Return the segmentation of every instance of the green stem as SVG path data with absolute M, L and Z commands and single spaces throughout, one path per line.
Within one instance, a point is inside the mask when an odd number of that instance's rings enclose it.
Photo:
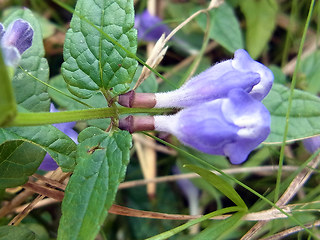
M 156 109 L 134 108 L 128 108 L 121 107 L 117 108 L 99 108 L 80 110 L 69 111 L 59 112 L 26 112 L 19 112 L 14 120 L 4 127 L 23 126 L 33 126 L 50 124 L 77 121 L 83 121 L 92 119 L 111 118 L 117 118 L 118 115 L 127 114 L 143 113 L 154 114 L 160 114 L 172 111 L 172 109 Z
M 288 102 L 288 107 L 286 115 L 286 123 L 280 153 L 279 162 L 279 166 L 276 183 L 275 189 L 274 202 L 277 202 L 280 192 L 280 188 L 282 172 L 282 168 L 284 160 L 284 150 L 285 148 L 289 125 L 290 111 L 291 113 L 293 95 L 295 86 L 300 63 L 301 56 L 303 49 L 304 44 L 306 37 L 307 31 L 310 23 L 314 5 L 315 1 L 316 0 L 312 0 L 310 4 L 310 6 L 308 14 L 303 33 L 301 40 L 297 57 L 297 61 L 296 64 L 292 78 L 292 80 Z

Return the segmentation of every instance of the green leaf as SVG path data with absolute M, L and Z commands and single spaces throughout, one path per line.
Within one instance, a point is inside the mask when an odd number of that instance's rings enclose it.
M 191 220 L 184 224 L 175 228 L 157 235 L 149 238 L 145 240 L 162 240 L 167 239 L 172 236 L 194 225 L 202 222 L 202 221 L 210 219 L 210 218 L 235 211 L 239 211 L 243 208 L 241 208 L 237 206 L 232 206 L 234 207 L 229 207 L 217 210 L 213 212 L 207 214 L 203 216 L 193 220 Z M 209 238 L 212 239 L 214 238 Z
M 246 213 L 245 211 L 239 211 L 228 218 L 224 220 L 217 222 L 218 221 L 213 221 L 207 228 L 200 233 L 196 235 L 197 236 L 192 239 L 198 240 L 217 239 L 225 239 L 224 237 L 231 231 L 235 229 L 238 225 L 241 219 Z
M 45 151 L 39 151 L 39 147 L 30 143 L 20 140 L 14 141 L 7 141 L 0 145 L 0 188 L 4 188 L 15 187 L 23 184 L 28 181 L 28 177 L 36 171 L 40 164 L 45 154 Z
M 75 164 L 76 144 L 66 135 L 52 125 L 42 125 L 44 126 L 28 127 L 16 127 L 12 128 L 0 129 L 0 143 L 10 140 L 22 140 L 33 144 L 41 148 L 50 154 L 52 158 L 56 161 L 63 171 L 73 171 Z M 25 157 L 22 154 L 21 158 Z
M 38 78 L 44 82 L 48 82 L 49 76 L 49 69 L 47 61 L 44 57 L 45 52 L 44 51 L 41 28 L 38 20 L 29 9 L 20 9 L 11 13 L 5 20 L 4 25 L 7 26 L 16 19 L 20 18 L 28 21 L 31 25 L 34 31 L 32 46 L 23 53 L 21 61 L 19 63 L 20 66 L 32 75 Z M 18 67 L 13 78 L 13 86 L 17 103 L 21 106 L 30 111 L 33 112 L 49 111 L 50 105 L 50 99 L 47 91 L 47 87 L 26 74 L 23 70 Z
M 301 62 L 300 72 L 304 74 L 306 79 L 307 84 L 307 88 L 305 89 L 310 92 L 315 94 L 319 93 L 320 89 L 320 80 L 319 82 L 320 76 L 320 51 L 318 50 L 303 60 Z
M 185 165 L 185 167 L 198 174 L 205 180 L 217 189 L 232 201 L 238 206 L 244 209 L 248 209 L 245 203 L 239 195 L 230 184 L 225 181 L 225 180 L 213 173 L 208 170 L 202 168 L 194 165 Z
M 0 113 L 1 111 L 0 118 L 0 126 L 2 126 L 13 120 L 16 114 L 16 104 L 14 95 L 11 82 L 7 68 L 4 63 L 4 61 L 2 57 L 1 48 L 0 51 L 0 83 L 1 87 L 0 88 Z
M 64 49 L 64 62 L 62 66 L 62 73 L 68 85 L 70 91 L 77 96 L 83 98 L 87 98 L 100 89 L 110 90 L 112 87 L 115 92 L 124 91 L 128 89 L 127 83 L 131 82 L 137 67 L 137 61 L 128 55 L 125 51 L 108 40 L 104 34 L 97 30 L 94 25 L 120 44 L 129 51 L 135 55 L 137 47 L 137 41 L 136 30 L 133 28 L 134 24 L 134 16 L 133 1 L 119 0 L 114 1 L 96 0 L 78 0 L 76 6 L 74 15 L 70 24 L 70 28 L 67 32 Z M 86 19 L 87 21 L 81 20 L 80 17 Z
M 244 14 L 246 21 L 246 45 L 249 53 L 251 57 L 255 59 L 259 57 L 261 53 L 265 48 L 271 37 L 276 25 L 276 21 L 278 6 L 276 0 L 243 0 L 239 1 L 241 9 Z
M 18 226 L 0 226 L 0 239 L 3 240 L 37 240 L 38 238 L 35 234 L 35 233 L 24 227 Z
M 79 142 L 77 156 L 77 164 L 73 174 L 70 179 L 65 192 L 65 196 L 62 205 L 62 214 L 58 234 L 58 240 L 68 239 L 69 240 L 75 239 L 79 240 L 83 239 L 87 240 L 94 239 L 107 214 L 108 210 L 114 201 L 119 183 L 124 179 L 127 165 L 129 161 L 129 154 L 131 146 L 131 135 L 126 131 L 117 131 L 109 134 L 97 128 L 91 127 L 86 129 L 79 134 Z
M 93 94 L 90 98 L 86 99 L 82 99 L 75 96 L 72 96 L 68 88 L 66 83 L 61 75 L 57 75 L 49 81 L 50 85 L 63 92 L 93 107 L 98 108 L 103 108 L 108 107 L 107 101 L 101 92 L 97 92 Z M 63 108 L 67 110 L 73 110 L 88 109 L 88 107 L 78 102 L 73 99 L 62 94 L 50 88 L 49 87 L 48 92 L 53 101 Z M 102 129 L 106 129 L 110 123 L 109 117 L 104 119 L 93 119 L 87 121 L 88 125 L 98 127 Z
M 216 41 L 230 52 L 233 52 L 238 49 L 244 48 L 243 38 L 239 23 L 237 18 L 233 10 L 233 8 L 226 3 L 225 3 L 216 8 L 214 8 L 209 12 L 210 16 L 211 25 L 210 38 Z M 197 18 L 198 23 L 203 30 L 207 29 L 206 28 L 206 16 L 203 14 Z
M 272 72 L 274 76 L 274 83 L 276 83 L 280 84 L 285 85 L 287 80 L 286 77 L 287 76 L 283 73 L 281 68 L 275 65 L 270 65 L 272 66 L 268 66 L 269 68 Z
M 299 90 L 294 90 L 291 112 L 290 111 L 289 125 L 287 137 L 287 141 L 291 141 L 298 140 L 315 135 L 320 135 L 320 98 L 310 93 Z M 286 114 L 288 107 L 288 101 L 290 90 L 286 87 L 280 84 L 275 83 L 267 97 L 262 101 L 271 114 L 271 133 L 265 142 L 277 144 L 282 143 L 286 120 Z

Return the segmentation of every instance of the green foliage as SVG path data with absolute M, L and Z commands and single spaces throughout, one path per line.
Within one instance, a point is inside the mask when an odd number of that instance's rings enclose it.
M 79 240 L 84 239 L 94 239 L 107 214 L 108 210 L 114 201 L 119 183 L 124 179 L 127 165 L 129 162 L 129 151 L 131 147 L 131 135 L 126 131 L 117 131 L 109 134 L 99 129 L 91 127 L 84 130 L 79 136 L 79 142 L 77 156 L 78 163 L 68 184 L 62 206 L 62 215 L 58 235 L 58 240 L 66 239 L 70 240 L 75 239 Z
M 20 140 L 16 140 L 14 141 L 6 141 L 0 145 L 0 188 L 4 188 L 15 187 L 23 184 L 28 181 L 28 177 L 36 171 L 40 164 L 45 154 L 45 151 L 39 151 L 39 147 L 30 143 Z
M 22 2 L 38 12 L 33 15 L 30 11 L 19 7 L 6 9 L 2 16 L 5 27 L 16 18 L 23 18 L 31 23 L 35 32 L 34 44 L 22 56 L 22 69 L 17 68 L 11 85 L 11 72 L 0 62 L 0 126 L 24 126 L 39 118 L 42 124 L 71 120 L 82 121 L 77 124 L 77 130 L 84 129 L 80 134 L 78 146 L 68 137 L 52 126 L 0 128 L 0 198 L 10 204 L 15 202 L 15 196 L 20 194 L 3 188 L 21 186 L 36 170 L 47 151 L 65 171 L 73 172 L 65 192 L 58 235 L 58 239 L 95 239 L 99 229 L 102 239 L 117 239 L 120 233 L 127 239 L 141 239 L 155 235 L 152 239 L 239 239 L 253 225 L 240 219 L 247 213 L 247 204 L 251 212 L 260 211 L 266 217 L 264 210 L 275 205 L 269 200 L 286 191 L 292 180 L 307 163 L 311 161 L 300 142 L 289 148 L 291 155 L 286 156 L 286 165 L 302 166 L 288 177 L 279 170 L 278 178 L 282 181 L 275 181 L 276 176 L 269 171 L 264 172 L 262 167 L 274 166 L 279 153 L 278 145 L 261 148 L 251 153 L 247 163 L 229 170 L 241 172 L 234 177 L 230 175 L 217 176 L 205 168 L 218 170 L 233 168 L 225 157 L 204 154 L 180 145 L 172 138 L 160 133 L 159 136 L 172 144 L 157 140 L 177 150 L 167 155 L 165 147 L 156 144 L 157 154 L 157 174 L 167 181 L 174 165 L 192 164 L 187 167 L 201 176 L 193 181 L 201 190 L 199 195 L 182 194 L 179 184 L 170 182 L 158 184 L 156 193 L 151 195 L 144 186 L 123 190 L 117 197 L 117 203 L 133 208 L 166 213 L 188 214 L 189 208 L 199 210 L 200 217 L 186 222 L 143 218 L 131 218 L 112 215 L 105 221 L 108 210 L 114 202 L 119 184 L 125 178 L 129 157 L 133 158 L 125 180 L 134 180 L 142 178 L 137 154 L 139 146 L 131 150 L 131 134 L 116 128 L 120 114 L 166 114 L 167 110 L 119 108 L 116 95 L 133 87 L 143 67 L 137 65 L 136 50 L 137 46 L 136 31 L 133 27 L 135 6 L 137 12 L 142 12 L 148 1 L 139 1 L 133 6 L 133 1 L 75 0 L 64 1 L 54 0 L 54 4 L 39 0 Z M 263 102 L 270 111 L 272 119 L 271 133 L 266 143 L 281 143 L 285 135 L 290 142 L 320 134 L 319 98 L 313 94 L 319 94 L 319 50 L 301 61 L 297 84 L 284 74 L 279 66 L 282 59 L 291 61 L 295 54 L 300 30 L 293 24 L 286 25 L 278 20 L 279 30 L 273 35 L 279 8 L 280 16 L 291 20 L 300 27 L 305 18 L 309 3 L 295 0 L 291 6 L 286 1 L 266 0 L 228 0 L 218 8 L 209 12 L 211 24 L 209 32 L 203 32 L 207 25 L 205 13 L 185 25 L 170 41 L 167 54 L 157 69 L 169 79 L 166 83 L 159 82 L 153 74 L 140 85 L 136 92 L 154 92 L 172 89 L 172 85 L 178 86 L 195 69 L 195 75 L 217 62 L 231 57 L 230 53 L 239 48 L 246 48 L 254 59 L 263 55 L 262 62 L 269 65 L 275 76 L 275 83 L 270 94 Z M 50 212 L 45 207 L 34 211 L 23 220 L 23 227 L 0 226 L 0 239 L 50 239 L 56 238 L 60 204 L 50 206 Z M 318 217 L 320 190 L 315 173 L 310 181 L 300 188 L 304 193 L 304 199 L 292 198 L 292 203 L 299 203 L 288 218 L 274 220 L 262 228 L 271 234 L 299 225 L 314 223 Z M 59 37 L 70 19 L 66 12 L 58 10 L 59 5 L 71 12 L 76 4 L 75 10 L 64 48 L 64 61 L 61 74 L 48 81 L 52 88 L 47 89 L 48 69 L 41 37 L 59 33 L 54 37 Z M 173 28 L 190 16 L 195 10 L 207 8 L 209 1 L 169 2 L 164 9 L 157 9 L 157 13 Z M 49 50 L 46 54 L 52 68 L 52 76 L 60 72 L 62 54 L 54 55 Z M 141 41 L 138 57 L 147 60 L 151 44 Z M 309 31 L 312 41 L 315 34 L 319 35 L 319 18 L 313 17 Z M 65 112 L 49 113 L 50 98 Z M 289 84 L 308 91 L 294 90 L 292 106 L 290 100 Z M 208 220 L 223 213 L 233 215 L 225 220 Z M 7 225 L 11 214 L 1 218 L 0 225 Z M 113 123 L 111 131 L 105 131 L 110 122 L 110 116 Z M 60 46 L 62 39 L 49 38 Z M 289 124 L 288 134 L 284 131 L 287 119 Z M 13 2 L 21 6 L 21 1 L 6 1 L 8 5 Z M 310 236 L 316 235 L 313 230 L 306 230 Z M 283 144 L 279 162 L 282 167 Z M 288 41 L 284 41 L 285 31 L 288 31 Z M 246 34 L 246 45 L 243 40 L 242 31 Z M 290 36 L 296 36 L 291 47 Z M 105 119 L 84 120 L 83 119 L 109 117 Z M 289 119 L 285 118 L 290 107 L 291 111 Z M 230 200 L 237 205 L 230 207 Z M 223 47 L 215 48 L 215 42 Z M 194 64 L 201 60 L 199 67 Z M 3 125 L 11 120 L 11 125 Z M 212 41 L 206 44 L 209 36 Z M 301 234 L 303 239 L 309 237 Z M 53 19 L 56 25 L 50 24 Z M 284 42 L 287 49 L 283 50 Z
M 4 22 L 6 26 L 18 18 L 21 18 L 29 22 L 34 30 L 32 46 L 23 53 L 19 65 L 29 73 L 47 83 L 49 78 L 49 69 L 47 61 L 44 57 L 45 52 L 44 51 L 41 28 L 38 20 L 29 9 L 18 9 L 9 15 Z M 34 112 L 48 111 L 50 106 L 50 99 L 47 91 L 47 87 L 30 76 L 24 73 L 24 71 L 18 67 L 16 70 L 12 83 L 14 90 L 17 103 L 29 111 Z
M 64 57 L 65 61 L 62 66 L 62 73 L 68 85 L 70 91 L 75 95 L 82 98 L 89 98 L 92 94 L 100 89 L 111 90 L 116 93 L 120 93 L 126 91 L 128 87 L 127 83 L 131 82 L 137 67 L 137 61 L 130 56 L 122 49 L 118 46 L 115 46 L 110 40 L 106 38 L 106 34 L 133 54 L 135 54 L 137 46 L 136 39 L 136 31 L 133 27 L 134 23 L 133 1 L 120 0 L 109 2 L 102 0 L 79 0 L 68 31 L 66 37 L 64 49 Z M 83 18 L 88 20 L 84 22 Z
M 287 138 L 288 141 L 297 140 L 315 135 L 320 134 L 320 99 L 310 93 L 299 90 L 294 90 L 291 113 L 290 112 L 289 126 Z M 288 106 L 288 101 L 290 90 L 286 87 L 280 84 L 274 84 L 271 91 L 263 102 L 264 104 L 270 112 L 271 116 L 271 133 L 265 142 L 272 143 L 281 143 L 283 139 L 283 135 L 286 121 L 286 114 Z
M 203 168 L 193 165 L 186 165 L 187 168 L 198 174 L 209 183 L 216 188 L 232 201 L 238 206 L 244 209 L 245 210 L 248 208 L 243 200 L 230 184 L 225 181 L 225 180 L 213 173 Z
M 53 126 L 49 125 L 43 125 L 45 126 L 27 127 L 16 127 L 12 128 L 0 129 L 0 143 L 10 140 L 10 141 L 17 140 L 22 140 L 37 146 L 49 153 L 52 157 L 64 171 L 72 171 L 75 165 L 75 159 L 76 145 L 69 137 Z M 39 160 L 35 159 L 34 161 L 40 163 L 43 157 Z M 20 156 L 22 160 L 24 157 L 23 151 Z M 34 150 L 34 146 L 30 148 Z
M 244 211 L 240 211 L 236 213 L 235 213 L 230 217 L 224 220 L 218 222 L 214 221 L 204 230 L 195 237 L 192 239 L 196 240 L 219 239 L 225 239 L 225 236 L 238 226 L 238 223 L 239 225 L 241 218 L 247 213 Z
M 88 109 L 88 106 L 96 108 L 103 108 L 108 107 L 107 101 L 101 92 L 95 92 L 91 97 L 87 99 L 82 99 L 75 96 L 72 97 L 86 104 L 89 106 L 82 104 L 67 96 L 63 95 L 59 92 L 53 89 L 49 88 L 48 92 L 53 101 L 58 104 L 62 108 L 68 110 L 73 110 Z M 50 85 L 61 91 L 66 94 L 71 95 L 70 91 L 69 91 L 66 83 L 61 75 L 57 75 L 49 81 Z M 93 119 L 87 121 L 88 125 L 98 127 L 102 129 L 106 129 L 110 123 L 110 119 Z
M 211 24 L 211 28 L 209 34 L 210 38 L 216 41 L 229 51 L 233 52 L 238 49 L 244 48 L 243 38 L 239 23 L 237 18 L 232 8 L 226 2 L 217 8 L 212 9 L 209 13 Z M 203 14 L 197 18 L 200 27 L 204 30 L 206 29 L 206 15 Z
M 24 227 L 18 226 L 0 226 L 0 239 L 3 240 L 38 240 L 38 238 L 35 234 L 35 233 Z
M 276 0 L 243 0 L 239 1 L 241 9 L 245 16 L 246 20 L 246 45 L 249 53 L 251 57 L 255 59 L 259 57 L 262 51 L 266 48 L 269 41 L 275 28 L 276 24 L 276 20 L 278 8 Z
M 0 141 L 2 150 L 1 159 L 1 188 L 18 186 L 25 183 L 28 179 L 28 176 L 32 175 L 37 169 L 41 162 L 45 154 L 44 150 L 48 151 L 65 170 L 71 170 L 74 166 L 74 160 L 72 160 L 72 153 L 75 149 L 75 144 L 70 143 L 71 139 L 52 126 L 40 126 L 42 127 L 20 128 L 12 128 L 0 129 Z M 20 66 L 34 76 L 40 79 L 44 82 L 48 82 L 49 70 L 47 61 L 44 57 L 44 51 L 42 39 L 41 28 L 37 19 L 29 9 L 17 9 L 8 16 L 3 24 L 7 26 L 16 19 L 21 18 L 29 22 L 34 30 L 33 42 L 32 46 L 23 53 L 21 61 L 19 62 Z M 15 94 L 16 101 L 19 105 L 19 111 L 36 111 L 34 112 L 49 111 L 50 99 L 47 93 L 47 87 L 37 81 L 31 77 L 24 73 L 22 69 L 17 68 L 13 77 L 12 84 Z M 10 94 L 10 89 L 4 87 L 3 90 Z M 11 109 L 16 109 L 9 105 Z

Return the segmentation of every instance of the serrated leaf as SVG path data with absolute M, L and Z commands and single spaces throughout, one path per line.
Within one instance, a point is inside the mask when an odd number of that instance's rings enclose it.
M 1 75 L 0 82 L 1 87 L 0 90 L 0 110 L 1 114 L 0 115 L 0 126 L 2 126 L 9 122 L 13 120 L 16 114 L 16 103 L 10 78 L 8 70 L 4 63 L 4 61 L 2 57 L 1 48 L 0 51 L 0 77 Z
M 18 226 L 0 226 L 0 239 L 3 240 L 37 240 L 38 238 L 35 234 L 35 233 L 28 229 L 24 227 Z
M 246 22 L 246 43 L 247 49 L 251 57 L 255 59 L 260 56 L 261 52 L 263 51 L 270 39 L 274 30 L 276 25 L 276 21 L 278 6 L 276 0 L 243 0 L 239 1 L 241 9 L 245 16 Z
M 198 174 L 205 180 L 217 189 L 232 201 L 238 206 L 244 209 L 248 209 L 244 201 L 243 200 L 230 184 L 220 177 L 206 169 L 193 165 L 185 165 L 185 167 Z
M 209 13 L 210 14 L 211 28 L 209 35 L 210 38 L 216 41 L 230 52 L 233 52 L 238 49 L 244 48 L 243 38 L 239 23 L 237 18 L 234 12 L 232 7 L 226 3 L 224 3 L 217 8 L 213 8 Z M 197 18 L 198 23 L 203 30 L 207 29 L 206 28 L 206 24 L 207 20 L 205 15 L 202 15 Z
M 23 53 L 19 65 L 32 75 L 44 82 L 48 82 L 49 76 L 49 69 L 47 61 L 44 57 L 45 52 L 44 51 L 41 28 L 38 20 L 29 9 L 23 8 L 25 9 L 19 9 L 11 13 L 4 22 L 4 26 L 8 26 L 13 21 L 19 18 L 26 20 L 30 23 L 34 31 L 32 46 Z M 29 76 L 22 70 L 18 67 L 13 78 L 13 82 L 12 82 L 16 98 L 18 104 L 28 110 L 34 112 L 49 111 L 50 105 L 50 99 L 47 91 L 47 87 L 30 76 Z
M 77 164 L 73 174 L 70 179 L 65 192 L 65 196 L 62 205 L 62 216 L 60 222 L 57 240 L 71 240 L 75 239 L 79 240 L 83 239 L 87 240 L 94 239 L 107 214 L 108 210 L 114 201 L 119 183 L 124 179 L 127 165 L 129 161 L 129 153 L 131 146 L 131 135 L 125 131 L 117 131 L 110 134 L 97 128 L 91 127 L 81 132 L 78 139 L 79 141 L 77 156 Z
M 320 98 L 307 92 L 299 90 L 294 90 L 292 104 L 289 121 L 289 125 L 287 137 L 287 141 L 299 140 L 300 139 L 320 134 Z M 270 92 L 263 102 L 271 114 L 271 133 L 265 142 L 270 143 L 282 143 L 286 120 L 286 115 L 289 103 L 288 101 L 290 90 L 285 86 L 278 84 L 274 84 Z
M 3 188 L 15 187 L 23 184 L 28 181 L 28 177 L 36 171 L 40 164 L 45 154 L 45 151 L 41 150 L 38 146 L 21 140 L 17 140 L 15 141 L 6 141 L 0 145 L 0 188 L 5 189 Z
M 76 145 L 69 137 L 53 126 L 49 125 L 42 125 L 44 126 L 28 127 L 19 127 L 0 129 L 0 143 L 10 140 L 22 140 L 33 144 L 41 148 L 50 154 L 52 158 L 56 161 L 63 171 L 73 171 L 75 164 Z
M 61 107 L 67 110 L 73 110 L 88 109 L 88 107 L 50 88 L 49 87 L 48 92 L 52 100 L 56 103 Z M 95 92 L 90 98 L 86 99 L 82 99 L 75 96 L 73 97 L 93 107 L 97 108 L 101 108 L 108 107 L 107 101 L 101 92 Z M 62 76 L 63 75 L 58 75 L 51 79 L 50 78 L 49 84 L 59 90 L 69 95 L 71 95 L 70 91 L 68 90 L 67 85 Z M 98 127 L 102 129 L 106 129 L 110 123 L 110 118 L 104 119 L 93 119 L 87 121 L 88 125 Z
M 92 26 L 92 24 L 107 34 L 129 51 L 135 55 L 137 47 L 137 41 L 136 30 L 133 28 L 134 24 L 134 16 L 133 1 L 119 0 L 78 0 L 72 20 L 70 24 L 70 28 L 67 32 L 64 49 L 64 62 L 62 66 L 62 73 L 72 93 L 81 98 L 87 98 L 100 89 L 110 90 L 112 88 L 116 90 L 124 91 L 128 88 L 127 83 L 131 82 L 137 67 L 137 61 L 128 55 L 125 51 L 108 40 L 105 35 Z M 87 20 L 81 20 L 80 17 Z

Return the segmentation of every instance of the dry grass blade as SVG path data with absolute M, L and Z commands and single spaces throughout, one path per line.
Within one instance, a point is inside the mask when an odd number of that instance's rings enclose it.
M 157 42 L 152 50 L 150 55 L 147 61 L 146 62 L 150 67 L 155 68 L 162 60 L 168 48 L 164 40 L 165 40 L 165 34 L 163 34 Z M 148 78 L 151 73 L 150 69 L 145 66 L 144 66 L 138 80 L 132 90 L 134 90 L 138 88 L 146 78 Z
M 129 181 L 122 183 L 119 185 L 119 189 L 131 188 L 132 187 L 141 186 L 147 184 L 151 182 L 159 183 L 164 182 L 175 181 L 181 179 L 186 179 L 197 178 L 201 177 L 197 174 L 193 173 L 187 173 L 185 174 L 180 174 L 161 177 L 155 178 L 156 179 L 143 180 L 139 180 Z M 258 167 L 239 167 L 231 169 L 226 169 L 222 171 L 226 173 L 229 174 L 252 173 L 260 175 L 268 175 L 272 174 L 276 172 L 278 168 L 277 166 L 260 166 Z M 297 166 L 284 166 L 283 169 L 284 172 L 291 172 L 297 170 Z M 213 171 L 215 174 L 220 175 L 218 172 Z
M 50 195 L 50 197 L 54 197 L 58 198 L 62 200 L 63 196 L 63 192 L 44 186 L 47 184 L 42 182 L 41 184 L 33 183 L 29 182 L 24 186 L 28 189 L 17 195 L 14 199 L 3 206 L 0 210 L 1 217 L 11 212 L 16 208 L 24 201 L 31 196 L 36 192 L 42 193 L 36 199 L 25 207 L 23 211 L 22 211 L 14 218 L 12 220 L 8 225 L 18 225 L 28 214 L 37 204 L 39 202 L 48 195 Z M 51 174 L 51 179 L 55 181 L 64 181 L 71 173 L 63 173 L 59 167 L 53 172 L 48 172 L 46 175 L 48 178 Z
M 224 1 L 225 0 L 212 0 L 209 5 L 208 8 L 197 11 L 180 24 L 174 29 L 173 29 L 167 37 L 165 37 L 165 34 L 162 35 L 155 45 L 151 53 L 151 54 L 146 62 L 150 67 L 155 68 L 162 60 L 168 48 L 166 45 L 177 32 L 191 21 L 200 14 L 202 13 L 206 13 L 213 8 L 216 8 L 220 6 Z M 150 69 L 144 66 L 142 70 L 142 72 L 136 84 L 133 89 L 134 91 L 150 74 Z
M 10 221 L 8 225 L 13 225 L 15 226 L 19 224 L 29 213 L 35 206 L 38 202 L 45 198 L 45 196 L 43 195 L 39 195 L 29 204 L 28 205 L 24 210 L 17 215 Z
M 288 203 L 297 193 L 306 182 L 309 178 L 313 172 L 313 169 L 317 168 L 320 162 L 320 155 L 319 155 L 313 159 L 293 180 L 285 192 L 276 203 L 277 206 L 282 207 Z M 260 221 L 253 226 L 241 239 L 242 240 L 247 240 L 254 239 L 257 234 L 259 233 L 262 228 L 268 221 Z
M 305 229 L 299 226 L 297 226 L 286 230 L 273 235 L 265 238 L 260 239 L 263 240 L 275 240 L 284 239 L 284 238 L 289 236 L 290 235 L 304 230 Z M 318 227 L 320 226 L 320 220 L 313 223 L 305 225 L 305 228 L 309 228 Z

